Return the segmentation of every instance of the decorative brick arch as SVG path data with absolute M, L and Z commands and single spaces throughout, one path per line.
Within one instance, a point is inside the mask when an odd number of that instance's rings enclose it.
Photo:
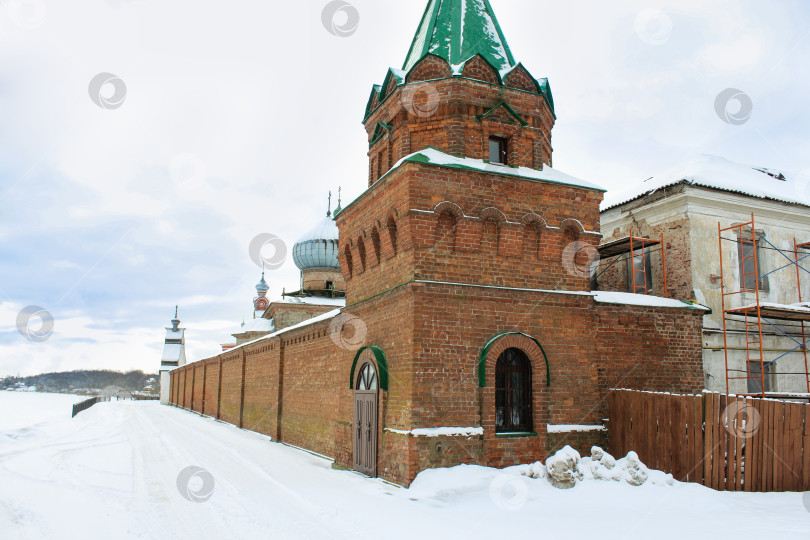
M 446 60 L 438 56 L 431 54 L 426 54 L 423 58 L 418 61 L 409 72 L 406 77 L 406 83 L 448 78 L 453 75 L 451 66 Z
M 504 85 L 508 87 L 514 88 L 538 94 L 541 93 L 539 85 L 535 79 L 522 64 L 518 64 L 504 76 Z
M 536 224 L 543 229 L 547 229 L 548 227 L 547 223 L 544 218 L 534 213 L 526 213 L 521 219 L 521 223 L 524 227 L 528 227 Z
M 353 361 L 350 373 L 350 389 L 354 389 L 355 381 L 355 377 L 357 366 L 361 366 L 367 361 L 374 363 L 377 369 L 379 380 L 379 386 L 381 390 L 388 390 L 389 386 L 389 374 L 387 360 L 383 351 L 379 346 L 367 346 L 358 350 Z
M 506 223 L 507 220 L 504 214 L 499 209 L 492 207 L 488 207 L 483 209 L 479 215 L 479 218 L 483 221 L 489 220 L 493 220 L 500 224 Z
M 485 59 L 479 53 L 465 62 L 462 71 L 462 75 L 466 78 L 483 81 L 495 84 L 502 84 L 501 78 L 499 72 Z
M 498 358 L 506 349 L 514 347 L 523 351 L 528 357 L 531 363 L 533 372 L 537 373 L 537 366 L 545 364 L 546 378 L 546 386 L 549 387 L 551 383 L 549 362 L 546 353 L 538 340 L 530 335 L 519 332 L 506 332 L 495 336 L 488 341 L 482 349 L 479 356 L 478 369 L 478 385 L 481 389 L 486 387 L 487 373 L 494 377 L 496 363 Z
M 455 219 L 458 220 L 462 219 L 464 217 L 464 213 L 462 209 L 456 204 L 449 201 L 443 201 L 435 206 L 433 210 L 435 214 L 439 215 L 446 212 L 452 214 Z

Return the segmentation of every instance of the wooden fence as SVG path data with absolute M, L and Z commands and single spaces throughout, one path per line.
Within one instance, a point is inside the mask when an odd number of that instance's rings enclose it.
M 609 397 L 610 418 L 609 433 L 609 447 L 612 454 L 620 458 L 633 449 L 648 467 L 672 473 L 676 480 L 700 483 L 713 489 L 735 491 L 810 491 L 810 404 L 747 398 L 711 393 L 699 395 L 677 395 L 624 390 L 614 390 Z

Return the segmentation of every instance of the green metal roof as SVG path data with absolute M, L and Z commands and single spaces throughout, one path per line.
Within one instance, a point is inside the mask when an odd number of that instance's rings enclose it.
M 430 0 L 422 19 L 405 62 L 403 69 L 408 71 L 428 53 L 444 58 L 452 65 L 459 65 L 478 53 L 500 71 L 508 70 L 516 65 L 514 59 L 488 0 Z

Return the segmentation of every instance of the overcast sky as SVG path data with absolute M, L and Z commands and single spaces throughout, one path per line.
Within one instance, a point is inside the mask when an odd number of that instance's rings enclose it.
M 187 354 L 192 361 L 214 354 L 250 312 L 260 271 L 248 255 L 250 240 L 262 233 L 276 234 L 290 246 L 325 214 L 327 192 L 343 186 L 343 205 L 360 195 L 367 184 L 367 139 L 361 121 L 372 84 L 381 83 L 389 66 L 401 68 L 427 0 L 351 0 L 360 24 L 341 38 L 326 30 L 321 17 L 327 1 L 90 0 L 63 1 L 1 0 L 0 5 L 0 376 L 86 368 L 158 370 L 164 332 L 177 304 L 187 333 Z M 491 0 L 513 54 L 537 77 L 549 77 L 558 118 L 553 134 L 554 167 L 612 190 L 639 182 L 697 153 L 716 154 L 735 161 L 797 172 L 810 170 L 810 9 L 807 2 L 711 1 L 586 1 Z M 268 272 L 271 298 L 298 286 L 298 272 L 289 256 L 282 268 Z M 40 318 L 33 317 L 27 338 L 18 329 L 19 313 L 28 306 L 39 306 L 53 316 L 53 332 L 38 339 Z M 731 87 L 745 94 L 729 103 L 726 121 L 716 112 L 716 96 Z M 347 26 L 348 9 L 335 15 L 338 28 Z M 748 120 L 739 108 L 749 98 L 753 108 Z

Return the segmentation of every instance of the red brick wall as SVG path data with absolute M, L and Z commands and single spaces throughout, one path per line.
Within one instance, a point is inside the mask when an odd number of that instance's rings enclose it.
M 527 72 L 519 69 L 510 74 L 504 86 L 497 82 L 494 71 L 479 57 L 468 63 L 462 77 L 451 77 L 451 70 L 445 61 L 437 57 L 428 56 L 413 68 L 406 80 L 407 84 L 398 87 L 385 97 L 384 102 L 364 121 L 370 144 L 379 123 L 384 122 L 393 127 L 386 135 L 369 148 L 369 186 L 375 182 L 391 168 L 392 164 L 405 156 L 431 145 L 450 154 L 488 160 L 488 139 L 490 135 L 504 136 L 510 140 L 510 164 L 540 169 L 543 164 L 551 165 L 551 132 L 556 119 L 544 97 L 538 93 Z M 523 125 L 513 116 L 501 108 L 496 114 L 482 116 L 502 102 L 508 103 L 528 125 Z
M 346 309 L 345 313 L 362 321 L 365 345 L 375 344 L 384 350 L 389 368 L 389 390 L 380 392 L 379 417 L 378 475 L 406 485 L 424 468 L 467 463 L 501 466 L 543 460 L 559 446 L 560 436 L 546 434 L 546 424 L 600 424 L 607 415 L 607 394 L 611 388 L 620 387 L 662 391 L 695 392 L 703 387 L 700 356 L 701 311 L 597 304 L 591 296 L 453 285 L 412 283 Z M 245 427 L 336 458 L 337 464 L 352 465 L 352 392 L 348 382 L 356 347 L 339 346 L 343 342 L 329 335 L 335 324 L 333 319 L 282 334 L 224 354 L 221 404 L 222 420 L 237 424 L 241 413 Z M 528 353 L 533 365 L 533 419 L 536 436 L 508 438 L 496 437 L 494 426 L 494 364 L 501 351 L 512 345 Z M 516 331 L 538 338 L 548 357 L 552 385 L 547 388 L 543 356 L 532 340 L 522 336 L 502 338 L 491 348 L 486 360 L 486 388 L 478 387 L 478 359 L 484 345 L 495 335 Z M 484 427 L 483 437 L 413 437 L 385 430 L 440 427 Z M 190 375 L 199 362 L 172 372 L 174 381 Z M 242 389 L 241 354 L 245 354 L 244 410 L 239 409 Z M 218 359 L 208 364 L 208 380 L 213 382 Z M 216 388 L 206 385 L 206 394 L 216 395 Z M 585 441 L 576 449 L 587 453 Z
M 223 421 L 237 425 L 241 424 L 240 423 L 241 390 L 242 386 L 242 350 L 238 350 L 233 353 L 223 355 L 220 407 L 220 417 Z
M 571 271 L 566 265 L 566 247 L 576 241 L 593 246 L 599 244 L 599 235 L 584 232 L 599 230 L 598 206 L 603 194 L 597 191 L 482 172 L 465 171 L 409 162 L 392 173 L 383 183 L 370 189 L 338 216 L 337 223 L 340 230 L 340 264 L 347 282 L 347 302 L 351 304 L 414 279 L 474 283 L 516 287 L 570 290 L 589 290 L 590 278 Z M 372 228 L 384 223 L 392 215 L 397 223 L 398 247 L 395 255 L 383 245 L 380 264 L 369 253 L 369 235 Z M 366 266 L 361 265 L 362 254 L 358 248 L 361 238 L 366 247 Z M 347 249 L 352 253 L 351 264 L 346 256 Z
M 280 350 L 277 343 L 271 342 L 247 348 L 245 354 L 245 372 L 244 403 L 242 415 L 244 428 L 269 435 L 275 439 L 277 435 L 279 392 L 279 384 Z

